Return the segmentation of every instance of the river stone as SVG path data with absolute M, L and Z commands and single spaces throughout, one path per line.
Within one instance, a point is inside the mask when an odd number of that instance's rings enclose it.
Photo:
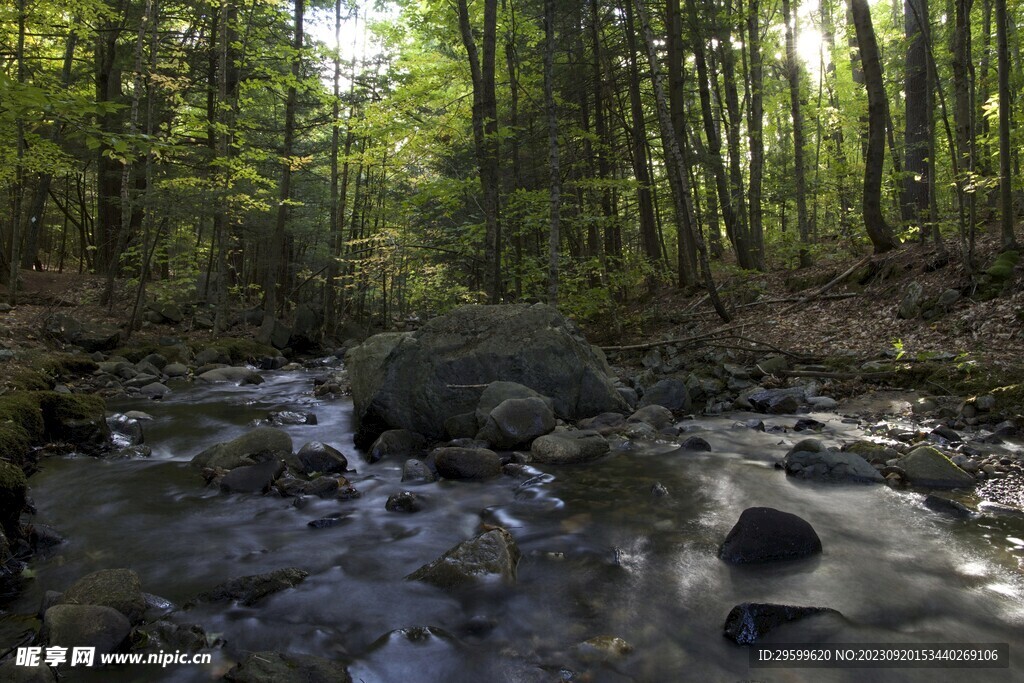
M 301 473 L 308 475 L 315 472 L 322 473 L 340 473 L 346 471 L 348 467 L 347 458 L 337 449 L 325 443 L 314 441 L 303 445 L 299 450 L 295 458 L 299 464 Z
M 920 316 L 923 297 L 923 288 L 918 282 L 912 281 L 907 287 L 905 294 L 898 308 L 897 317 L 904 319 L 911 320 Z
M 607 436 L 616 433 L 623 428 L 626 424 L 625 416 L 620 413 L 608 412 L 593 417 L 578 421 L 579 428 L 583 430 L 590 430 L 595 431 L 603 436 Z
M 151 398 L 162 398 L 171 392 L 171 389 L 161 382 L 150 382 L 139 388 L 139 393 L 143 396 Z
M 821 542 L 811 525 L 797 515 L 765 507 L 754 507 L 744 510 L 739 519 L 727 536 L 719 550 L 719 558 L 731 564 L 759 563 L 800 558 L 822 551 Z
M 691 401 L 685 382 L 676 378 L 666 378 L 657 382 L 652 386 L 646 389 L 642 398 L 639 403 L 640 408 L 653 405 L 662 406 L 672 412 L 684 412 L 690 409 Z
M 801 607 L 767 603 L 743 603 L 733 607 L 725 621 L 723 635 L 741 645 L 751 644 L 758 641 L 771 631 L 782 624 L 821 614 L 841 615 L 838 611 L 830 608 L 812 607 Z
M 423 499 L 415 493 L 408 491 L 402 491 L 389 497 L 386 502 L 385 509 L 392 512 L 410 513 L 414 513 L 423 509 Z
M 211 590 L 200 594 L 196 600 L 200 602 L 215 602 L 234 601 L 246 606 L 251 606 L 268 596 L 295 586 L 308 576 L 308 572 L 297 568 L 284 568 L 265 573 L 234 578 L 217 586 Z
M 57 313 L 46 319 L 45 330 L 47 334 L 62 342 L 79 346 L 87 353 L 108 351 L 117 347 L 120 342 L 120 330 L 111 326 L 88 322 L 82 322 L 67 314 Z
M 576 645 L 573 649 L 576 656 L 585 661 L 604 662 L 623 659 L 634 651 L 634 647 L 629 643 L 620 637 L 607 635 L 601 635 L 589 639 Z
M 33 667 L 18 665 L 15 659 L 10 659 L 0 665 L 0 679 L 9 683 L 51 683 L 57 681 L 56 676 L 51 668 L 43 663 Z
M 900 453 L 894 449 L 879 443 L 864 440 L 848 444 L 843 446 L 842 450 L 858 454 L 870 463 L 879 463 L 883 464 L 891 460 L 897 459 L 901 457 Z
M 975 517 L 976 513 L 961 502 L 940 496 L 932 495 L 927 495 L 923 502 L 926 507 L 934 511 L 942 513 L 956 518 L 967 519 Z
M 650 404 L 640 408 L 627 418 L 627 422 L 633 423 L 640 422 L 646 423 L 656 429 L 661 429 L 670 425 L 673 423 L 673 417 L 671 412 L 668 408 L 658 405 Z
M 271 427 L 259 427 L 230 441 L 214 445 L 194 456 L 190 463 L 194 466 L 227 469 L 232 469 L 240 466 L 249 465 L 293 452 L 291 437 L 284 431 Z
M 63 593 L 57 604 L 103 606 L 117 610 L 133 623 L 140 623 L 146 608 L 146 601 L 141 588 L 141 582 L 137 573 L 129 569 L 122 568 L 101 570 L 82 577 Z
M 476 438 L 487 442 L 497 449 L 507 450 L 528 444 L 536 438 L 552 431 L 557 425 L 549 404 L 540 397 L 507 399 L 491 410 Z
M 501 474 L 501 461 L 499 456 L 493 451 L 486 449 L 455 447 L 441 447 L 433 451 L 431 455 L 438 474 L 443 478 L 457 480 L 480 480 L 492 478 Z
M 39 393 L 40 405 L 47 439 L 66 441 L 74 445 L 79 451 L 91 455 L 100 455 L 108 450 L 110 445 L 110 431 L 107 425 L 105 403 L 100 396 L 85 394 L 67 394 L 53 391 Z
M 357 445 L 368 444 L 387 428 L 406 428 L 431 438 L 443 438 L 446 419 L 476 409 L 481 393 L 480 386 L 499 380 L 514 381 L 552 399 L 556 416 L 575 421 L 607 411 L 625 411 L 626 407 L 606 371 L 607 367 L 567 320 L 551 306 L 518 304 L 490 306 L 468 305 L 431 320 L 415 332 L 379 341 L 372 338 L 346 356 L 358 429 Z
M 713 450 L 710 443 L 703 438 L 696 436 L 692 436 L 685 440 L 680 446 L 680 450 L 687 451 L 709 452 Z
M 331 660 L 309 655 L 300 655 L 266 651 L 252 653 L 225 674 L 224 679 L 236 683 L 351 683 L 352 679 L 344 664 Z
M 504 529 L 494 528 L 459 544 L 450 549 L 439 558 L 421 567 L 406 577 L 409 580 L 423 581 L 447 590 L 489 579 L 499 579 L 510 583 L 515 581 L 517 564 L 520 558 L 520 552 L 512 536 Z
M 187 375 L 188 371 L 188 367 L 181 363 L 175 362 L 173 363 L 169 363 L 163 368 L 163 372 L 167 377 L 172 378 L 183 377 Z
M 958 467 L 944 455 L 933 447 L 927 446 L 918 446 L 900 459 L 897 464 L 904 471 L 906 479 L 911 485 L 939 488 L 971 487 L 976 483 L 974 477 Z
M 226 381 L 236 382 L 240 385 L 257 385 L 264 382 L 263 377 L 258 373 L 250 368 L 237 366 L 230 366 L 206 371 L 198 375 L 197 379 L 201 381 L 210 383 Z
M 206 365 L 217 364 L 229 366 L 231 362 L 230 354 L 226 351 L 219 348 L 211 347 L 202 350 L 197 353 L 194 358 L 195 367 L 201 367 Z
M 463 413 L 450 417 L 445 421 L 444 430 L 450 439 L 459 439 L 464 438 L 473 439 L 479 430 L 479 424 L 475 411 Z
M 277 479 L 274 485 L 283 497 L 315 496 L 323 499 L 336 497 L 343 482 L 346 486 L 349 482 L 342 477 L 341 481 L 330 476 L 320 476 L 310 480 L 299 479 L 287 474 Z
M 884 483 L 884 477 L 861 456 L 852 452 L 844 452 L 821 449 L 812 451 L 800 449 L 800 445 L 810 440 L 805 440 L 792 448 L 783 459 L 783 467 L 788 475 L 811 480 L 834 482 Z
M 426 463 L 417 459 L 407 459 L 403 466 L 401 482 L 406 483 L 430 483 L 436 481 L 436 476 Z
M 82 605 L 62 604 L 49 607 L 44 614 L 41 634 L 46 643 L 54 647 L 95 647 L 97 654 L 106 654 L 119 650 L 131 631 L 131 625 L 128 619 L 120 612 L 110 607 L 97 605 Z
M 285 462 L 275 459 L 253 465 L 242 466 L 232 469 L 220 480 L 220 489 L 225 492 L 232 493 L 267 493 L 277 479 L 281 476 L 285 469 Z
M 609 451 L 609 444 L 601 435 L 594 431 L 588 430 L 557 432 L 540 437 L 534 441 L 531 447 L 531 455 L 534 462 L 550 464 L 568 464 L 588 462 L 604 455 Z
M 427 444 L 426 439 L 419 434 L 405 429 L 392 429 L 380 434 L 366 453 L 366 460 L 370 463 L 375 463 L 386 457 L 392 456 L 405 457 L 416 455 L 423 451 Z
M 492 411 L 505 401 L 511 399 L 518 399 L 535 398 L 540 399 L 546 404 L 550 411 L 554 412 L 554 404 L 551 399 L 542 395 L 530 388 L 516 382 L 504 381 L 495 381 L 487 385 L 484 389 L 476 406 L 474 413 L 478 424 L 478 428 L 484 426 L 488 417 Z
M 753 392 L 746 397 L 753 409 L 759 412 L 775 414 L 784 414 L 795 413 L 805 398 L 805 393 L 803 389 L 798 387 L 783 389 L 770 389 Z
M 26 502 L 27 490 L 27 479 L 22 469 L 14 464 L 0 460 L 0 527 L 6 535 L 12 538 L 20 538 L 20 516 Z

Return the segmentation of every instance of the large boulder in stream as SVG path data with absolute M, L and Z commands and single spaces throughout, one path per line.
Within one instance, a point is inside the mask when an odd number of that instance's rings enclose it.
M 793 446 L 783 459 L 782 465 L 788 475 L 811 480 L 831 482 L 880 483 L 885 481 L 881 474 L 860 455 L 854 452 L 844 452 L 828 449 L 817 439 L 805 439 Z
M 534 462 L 559 465 L 584 463 L 599 458 L 608 452 L 610 447 L 606 439 L 594 430 L 577 430 L 556 432 L 537 438 L 531 446 L 531 457 Z
M 107 654 L 121 649 L 131 630 L 131 623 L 122 613 L 110 607 L 94 605 L 81 605 L 64 604 L 52 606 L 45 611 L 41 635 L 43 640 L 53 647 L 95 647 L 97 654 Z
M 499 580 L 514 583 L 516 576 L 516 570 L 521 554 L 510 533 L 500 528 L 493 528 L 453 547 L 437 559 L 421 567 L 405 578 L 425 582 L 447 590 L 473 584 L 483 580 Z
M 809 523 L 797 515 L 766 507 L 753 507 L 745 510 L 720 547 L 719 557 L 729 564 L 749 564 L 802 558 L 822 551 L 821 541 Z
M 938 488 L 947 488 L 970 487 L 976 483 L 974 477 L 956 465 L 948 458 L 936 449 L 930 446 L 919 446 L 898 460 L 898 465 L 904 472 L 907 480 L 911 485 Z
M 514 381 L 552 399 L 556 416 L 576 420 L 608 411 L 627 412 L 626 404 L 613 385 L 606 362 L 583 339 L 573 325 L 548 305 L 464 306 L 431 321 L 413 333 L 376 335 L 346 355 L 358 428 L 355 443 L 367 448 L 379 434 L 390 428 L 405 428 L 433 439 L 445 438 L 445 422 L 455 416 L 476 411 L 483 388 L 495 381 Z
M 63 593 L 56 604 L 104 606 L 117 610 L 133 623 L 141 622 L 146 609 L 146 601 L 138 574 L 132 570 L 124 568 L 97 571 L 82 577 Z
M 292 438 L 285 432 L 279 429 L 270 427 L 259 427 L 230 441 L 219 443 L 206 449 L 192 458 L 191 463 L 195 467 L 206 468 L 233 469 L 237 467 L 253 465 L 280 457 L 290 456 L 292 452 Z

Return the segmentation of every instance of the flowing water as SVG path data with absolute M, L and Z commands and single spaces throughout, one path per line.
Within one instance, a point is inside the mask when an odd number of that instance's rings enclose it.
M 560 681 L 589 668 L 594 681 L 952 681 L 953 671 L 894 669 L 748 669 L 747 651 L 720 635 L 731 606 L 746 601 L 833 607 L 846 618 L 819 618 L 789 625 L 769 642 L 1009 642 L 1011 669 L 961 672 L 981 681 L 1024 681 L 1024 518 L 955 520 L 923 508 L 921 494 L 894 491 L 884 486 L 837 486 L 790 480 L 772 465 L 801 434 L 756 432 L 739 424 L 747 415 L 697 419 L 686 426 L 711 442 L 712 453 L 676 453 L 669 444 L 625 444 L 598 462 L 583 466 L 527 468 L 525 475 L 479 483 L 442 482 L 414 487 L 401 484 L 401 462 L 363 463 L 352 447 L 351 402 L 313 399 L 312 371 L 268 373 L 262 386 L 182 386 L 162 401 L 113 405 L 116 410 L 141 409 L 155 417 L 144 426 L 151 459 L 48 458 L 31 481 L 38 520 L 56 527 L 69 540 L 33 561 L 34 578 L 0 621 L 0 641 L 14 640 L 34 623 L 16 615 L 35 613 L 45 590 L 62 590 L 82 575 L 102 568 L 131 567 L 141 576 L 143 589 L 179 604 L 229 578 L 294 566 L 311 573 L 304 582 L 251 607 L 202 604 L 173 617 L 184 623 L 196 623 L 227 642 L 209 667 L 129 667 L 88 674 L 67 669 L 67 680 L 213 680 L 249 651 L 272 650 L 345 660 L 356 681 Z M 312 410 L 320 424 L 286 427 L 297 447 L 315 439 L 340 447 L 358 472 L 348 477 L 363 495 L 354 501 L 314 500 L 302 507 L 277 496 L 226 495 L 207 487 L 187 461 L 208 445 L 236 437 L 273 410 Z M 515 586 L 489 585 L 456 596 L 402 577 L 479 531 L 482 522 L 507 527 L 523 552 Z M 812 560 L 736 568 L 717 560 L 716 549 L 745 507 L 769 505 L 807 518 L 823 541 L 824 553 Z M 579 659 L 574 645 L 600 634 L 622 637 L 636 648 L 631 655 L 604 665 Z M 384 511 L 386 497 L 403 489 L 414 490 L 428 501 L 425 511 L 410 515 Z M 828 442 L 850 441 L 863 433 L 832 416 L 822 436 Z M 321 530 L 306 526 L 310 520 L 340 514 L 341 523 Z M 656 481 L 671 492 L 666 498 L 651 494 Z M 778 417 L 766 422 L 790 427 L 796 418 Z M 388 633 L 410 627 L 432 627 L 427 631 Z

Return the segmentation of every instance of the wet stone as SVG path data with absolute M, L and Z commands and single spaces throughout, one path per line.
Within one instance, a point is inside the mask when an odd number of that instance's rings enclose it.
M 410 513 L 414 513 L 423 509 L 424 505 L 423 499 L 415 493 L 408 491 L 403 491 L 389 497 L 386 502 L 385 507 L 389 512 Z

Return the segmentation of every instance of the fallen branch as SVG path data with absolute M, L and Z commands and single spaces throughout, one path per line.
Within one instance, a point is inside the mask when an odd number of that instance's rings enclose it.
M 743 328 L 748 326 L 752 323 L 745 323 L 723 328 L 692 337 L 663 340 L 632 345 L 600 347 L 602 351 L 608 352 L 613 351 L 624 351 L 645 350 L 661 346 L 677 344 L 687 344 L 713 338 L 720 334 Z
M 820 296 L 836 285 L 841 282 L 866 263 L 870 262 L 874 255 L 869 254 L 838 276 L 811 294 L 807 296 L 780 312 L 780 314 L 785 314 L 810 301 Z
M 781 371 L 773 373 L 780 377 L 807 377 L 828 379 L 847 380 L 857 379 L 869 381 L 894 378 L 898 376 L 898 372 L 892 371 L 866 372 L 846 372 L 824 371 L 801 370 L 797 371 Z
M 781 303 L 801 302 L 804 299 L 800 297 L 785 297 L 780 298 L 756 301 L 751 303 L 743 304 L 735 307 L 736 309 Z M 835 300 L 859 297 L 860 295 L 856 293 L 838 293 L 819 296 L 818 298 L 828 300 Z

